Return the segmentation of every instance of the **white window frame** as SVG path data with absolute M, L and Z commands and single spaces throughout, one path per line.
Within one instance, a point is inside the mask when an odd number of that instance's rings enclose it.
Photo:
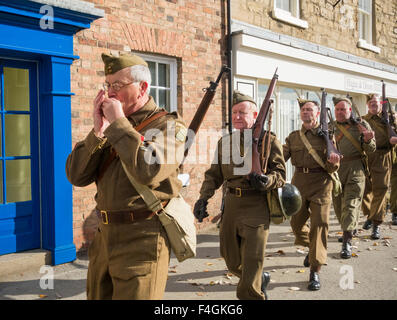
M 165 57 L 154 55 L 135 53 L 140 56 L 145 60 L 156 63 L 156 73 L 158 72 L 157 67 L 157 63 L 168 64 L 170 67 L 170 102 L 169 111 L 172 112 L 177 111 L 177 60 L 174 58 Z M 150 87 L 151 89 L 164 88 L 157 86 L 152 83 Z
M 300 19 L 300 0 L 289 0 L 291 9 L 290 11 L 285 10 L 277 7 L 277 0 L 274 0 L 273 3 L 272 17 L 275 19 L 282 21 L 301 28 L 306 29 L 308 28 L 308 22 L 304 20 Z
M 370 1 L 370 11 L 364 11 L 358 4 L 358 18 L 359 40 L 357 44 L 358 47 L 364 49 L 372 51 L 376 53 L 380 53 L 380 48 L 374 45 L 373 44 L 373 25 L 374 21 L 373 16 L 373 0 L 367 0 Z M 360 27 L 361 29 L 361 20 L 363 16 L 364 15 L 368 17 L 368 21 L 366 25 L 367 34 L 365 34 L 362 38 Z

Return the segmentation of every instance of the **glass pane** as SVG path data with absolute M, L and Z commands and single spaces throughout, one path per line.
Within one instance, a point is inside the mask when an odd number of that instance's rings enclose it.
M 30 111 L 29 90 L 29 70 L 25 69 L 12 68 L 4 67 L 4 88 L 5 110 L 10 111 Z
M 283 10 L 291 12 L 289 11 L 291 11 L 290 4 L 290 0 L 277 0 L 276 3 L 276 7 Z
M 156 63 L 154 62 L 149 61 L 147 62 L 148 64 L 151 75 L 152 80 L 151 84 L 156 86 L 157 85 L 156 70 Z
M 359 8 L 369 13 L 371 12 L 371 1 L 373 0 L 359 0 Z
M 30 156 L 30 115 L 5 114 L 5 152 L 6 156 Z
M 159 81 L 158 85 L 164 87 L 169 88 L 170 86 L 170 66 L 167 64 L 158 63 L 158 73 Z
M 0 161 L 0 204 L 3 203 L 3 161 Z
M 20 160 L 10 160 L 6 162 L 6 183 L 7 201 L 8 203 L 13 202 L 28 201 L 32 199 L 31 194 L 31 159 L 22 159 Z
M 170 110 L 170 94 L 169 90 L 164 90 L 160 89 L 158 90 L 159 94 L 159 97 L 158 106 L 167 110 Z

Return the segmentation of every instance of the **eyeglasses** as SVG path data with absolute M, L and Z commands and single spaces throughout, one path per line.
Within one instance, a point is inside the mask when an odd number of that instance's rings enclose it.
M 122 88 L 126 86 L 138 82 L 131 82 L 123 84 L 124 83 L 116 82 L 111 84 L 107 82 L 103 83 L 103 85 L 104 91 L 108 91 L 111 87 L 113 91 L 117 92 L 121 90 Z

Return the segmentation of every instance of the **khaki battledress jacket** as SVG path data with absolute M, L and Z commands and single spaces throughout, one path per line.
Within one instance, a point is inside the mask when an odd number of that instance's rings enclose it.
M 291 162 L 295 167 L 295 171 L 291 183 L 297 187 L 301 194 L 302 198 L 302 206 L 299 212 L 291 218 L 291 226 L 295 236 L 295 244 L 309 247 L 309 264 L 314 267 L 320 266 L 326 263 L 329 214 L 332 200 L 332 194 L 333 183 L 328 173 L 334 172 L 339 169 L 339 165 L 334 165 L 327 161 L 326 152 L 326 144 L 324 138 L 319 135 L 319 124 L 314 129 L 307 129 L 302 125 L 301 131 L 305 135 L 312 147 L 317 153 L 325 164 L 325 171 L 320 166 L 309 153 L 300 136 L 299 130 L 294 131 L 286 138 L 286 142 L 283 146 L 283 152 L 285 161 L 291 158 Z M 310 217 L 310 228 L 308 227 L 307 222 Z
M 372 153 L 376 150 L 376 143 L 374 138 L 365 143 L 357 125 L 350 122 L 352 121 L 342 122 L 338 122 L 334 125 L 336 142 L 339 152 L 343 155 L 338 172 L 342 185 L 342 193 L 337 197 L 333 197 L 334 211 L 341 225 L 343 231 L 352 231 L 358 227 L 358 222 L 361 205 L 365 187 L 365 181 L 366 177 L 362 154 L 352 142 L 343 133 L 338 126 L 342 126 L 348 131 L 364 153 L 368 155 Z M 367 130 L 371 130 L 370 126 L 364 119 L 360 122 Z
M 262 273 L 266 244 L 268 236 L 270 220 L 269 211 L 265 195 L 251 188 L 246 176 L 250 173 L 252 161 L 252 140 L 243 138 L 252 134 L 250 130 L 245 130 L 245 134 L 240 135 L 240 131 L 236 131 L 221 138 L 218 143 L 213 163 L 205 173 L 205 178 L 200 191 L 200 198 L 208 199 L 213 196 L 215 191 L 225 183 L 226 192 L 224 209 L 220 229 L 220 252 L 226 263 L 228 269 L 240 279 L 237 289 L 237 298 L 242 299 L 265 299 L 264 295 L 261 291 Z M 266 174 L 269 179 L 267 186 L 268 190 L 284 186 L 286 173 L 281 145 L 274 135 L 271 135 L 271 147 Z
M 364 215 L 376 225 L 383 223 L 386 207 L 386 195 L 390 181 L 392 165 L 392 156 L 391 152 L 392 146 L 389 141 L 389 138 L 386 126 L 382 121 L 380 114 L 376 115 L 367 114 L 362 118 L 368 122 L 375 134 L 376 144 L 376 151 L 368 155 L 368 161 L 371 178 L 371 182 L 367 181 L 364 193 L 362 208 Z
M 393 149 L 392 154 L 392 169 L 390 185 L 391 183 L 390 203 L 390 211 L 395 214 L 397 214 L 397 147 L 396 145 Z
M 98 139 L 92 130 L 83 141 L 77 143 L 66 162 L 66 173 L 69 180 L 75 186 L 83 187 L 95 182 L 97 187 L 95 198 L 97 210 L 103 210 L 109 213 L 124 211 L 128 212 L 141 211 L 148 208 L 140 196 L 132 186 L 122 166 L 120 159 L 124 161 L 130 173 L 138 182 L 151 188 L 159 199 L 163 201 L 177 196 L 182 186 L 178 178 L 178 168 L 183 158 L 186 128 L 181 118 L 175 113 L 168 114 L 153 121 L 139 133 L 134 128 L 146 119 L 163 110 L 157 107 L 151 96 L 147 104 L 127 118 L 116 119 L 104 132 L 106 139 Z M 87 299 L 161 299 L 165 288 L 170 254 L 167 236 L 157 217 L 152 218 L 132 223 L 108 223 L 100 219 L 98 231 L 89 249 L 90 261 L 87 280 Z M 104 162 L 108 159 L 113 147 L 118 155 L 111 163 L 98 182 L 98 175 Z

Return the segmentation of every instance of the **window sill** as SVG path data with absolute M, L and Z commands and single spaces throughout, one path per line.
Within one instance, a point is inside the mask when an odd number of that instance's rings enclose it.
M 371 51 L 372 51 L 379 54 L 381 49 L 380 48 L 370 44 L 365 41 L 367 40 L 361 39 L 360 39 L 357 44 L 357 47 Z
M 276 8 L 272 11 L 272 16 L 273 18 L 290 24 L 305 29 L 309 28 L 308 27 L 308 22 L 292 16 L 290 12 Z

